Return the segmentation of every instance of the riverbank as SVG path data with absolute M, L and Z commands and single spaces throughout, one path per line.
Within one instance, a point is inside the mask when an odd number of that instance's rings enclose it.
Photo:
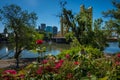
M 0 60 L 0 68 L 15 68 L 16 66 L 16 60 L 14 59 L 2 59 L 4 60 Z M 19 63 L 20 67 L 23 67 L 27 65 L 28 64 L 33 63 L 31 62 L 36 61 L 36 58 L 23 58 L 25 59 L 20 59 L 20 65 Z
M 12 69 L 10 68 L 14 69 L 16 66 L 16 60 L 14 59 L 2 59 L 4 60 L 0 60 L 0 68 L 9 68 Z M 19 65 L 21 66 L 19 67 L 24 67 L 31 63 L 38 60 L 36 59 L 38 58 L 21 58 L 20 61 Z M 105 54 L 103 55 L 107 58 L 109 58 L 114 55 L 111 54 Z

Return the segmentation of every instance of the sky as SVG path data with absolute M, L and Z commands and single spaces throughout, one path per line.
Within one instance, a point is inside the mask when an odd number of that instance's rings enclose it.
M 59 31 L 60 29 L 60 21 L 58 16 L 56 15 L 59 15 L 61 12 L 60 3 L 59 5 L 60 0 L 0 0 L 0 8 L 2 8 L 4 6 L 12 4 L 15 4 L 19 6 L 24 10 L 27 10 L 29 12 L 35 12 L 37 14 L 38 18 L 37 22 L 36 23 L 36 29 L 41 23 L 45 23 L 48 26 L 57 26 Z M 73 14 L 76 14 L 80 12 L 80 5 L 84 4 L 85 8 L 87 8 L 91 6 L 92 8 L 93 6 L 93 20 L 99 18 L 103 16 L 102 13 L 104 11 L 106 11 L 114 8 L 112 4 L 112 0 L 66 0 L 67 2 L 66 6 L 65 7 L 70 10 L 72 10 Z M 0 23 L 0 33 L 3 32 L 4 26 L 1 21 Z

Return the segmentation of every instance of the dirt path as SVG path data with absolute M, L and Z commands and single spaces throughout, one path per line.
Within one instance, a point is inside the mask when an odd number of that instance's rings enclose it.
M 5 60 L 0 60 L 0 68 L 9 68 L 7 67 L 11 68 L 15 67 L 16 63 L 15 65 L 16 61 L 15 59 L 7 59 Z M 30 63 L 31 63 L 37 59 L 21 59 L 20 62 L 20 64 L 18 65 L 22 66 L 26 65 Z
M 0 68 L 4 68 L 9 67 L 13 65 L 15 65 L 15 59 L 9 59 L 5 60 L 0 60 Z

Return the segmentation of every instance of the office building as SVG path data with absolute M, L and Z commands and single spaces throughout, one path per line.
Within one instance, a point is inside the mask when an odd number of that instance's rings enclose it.
M 52 26 L 47 26 L 45 31 L 51 33 L 53 33 L 53 29 Z
M 58 28 L 55 26 L 53 26 L 53 35 L 56 35 L 58 31 Z

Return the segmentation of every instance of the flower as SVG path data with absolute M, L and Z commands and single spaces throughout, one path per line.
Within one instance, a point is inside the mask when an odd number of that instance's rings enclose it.
M 43 70 L 43 67 L 39 67 L 39 69 L 35 72 L 38 74 L 42 74 Z
M 116 65 L 120 65 L 120 62 L 118 61 L 115 62 Z
M 65 60 L 60 60 L 57 62 L 55 62 L 55 69 L 59 69 L 62 65 L 64 61 Z
M 44 60 L 43 59 L 42 64 L 47 64 L 48 60 Z
M 38 40 L 37 39 L 36 44 L 43 44 L 43 40 Z
M 63 63 L 65 61 L 63 60 L 59 60 L 59 63 Z
M 4 74 L 17 74 L 16 70 L 7 70 L 2 73 Z
M 23 74 L 19 75 L 18 77 L 21 79 L 25 78 L 25 75 Z
M 79 62 L 77 61 L 74 62 L 75 65 L 79 65 Z
M 120 59 L 120 53 L 116 55 L 118 56 L 116 57 L 119 57 Z
M 59 69 L 62 65 L 63 64 L 59 63 L 55 65 L 55 69 Z
M 65 57 L 68 59 L 70 58 L 70 55 L 68 54 L 67 53 Z

